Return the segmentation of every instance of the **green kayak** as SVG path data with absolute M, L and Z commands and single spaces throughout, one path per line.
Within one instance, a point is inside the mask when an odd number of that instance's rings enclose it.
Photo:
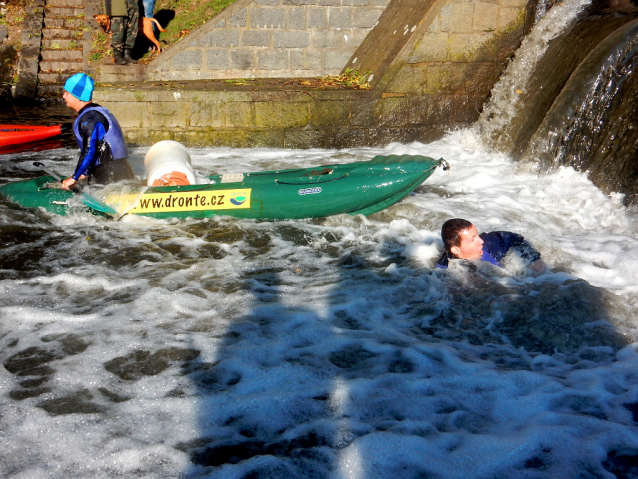
M 343 213 L 368 215 L 384 209 L 401 200 L 432 175 L 436 168 L 442 165 L 447 169 L 447 162 L 417 155 L 390 156 L 377 156 L 369 161 L 296 169 L 208 176 L 209 184 L 133 188 L 129 186 L 110 185 L 104 189 L 96 202 L 85 201 L 86 207 L 100 213 L 100 201 L 116 210 L 118 215 L 135 214 L 158 218 L 202 218 L 217 215 L 226 215 L 242 218 L 269 219 L 295 219 L 330 216 Z M 50 175 L 38 178 L 13 182 L 0 186 L 0 195 L 25 207 L 42 208 L 53 213 L 64 215 L 69 213 L 69 201 L 75 194 L 61 188 Z

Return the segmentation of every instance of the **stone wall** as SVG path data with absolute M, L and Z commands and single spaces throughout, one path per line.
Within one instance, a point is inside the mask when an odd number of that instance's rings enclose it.
M 187 37 L 183 42 L 158 57 L 147 68 L 146 77 L 151 80 L 178 80 L 236 78 L 313 77 L 338 74 L 375 24 L 390 0 L 239 0 L 219 15 L 214 20 Z
M 373 72 L 372 88 L 368 90 L 329 90 L 296 85 L 289 81 L 262 81 L 260 85 L 241 85 L 242 82 L 186 81 L 137 85 L 116 84 L 100 88 L 96 93 L 96 100 L 112 109 L 119 119 L 130 143 L 149 144 L 162 139 L 171 139 L 193 146 L 214 146 L 308 148 L 313 147 L 336 148 L 383 145 L 392 142 L 433 141 L 444 135 L 447 130 L 468 126 L 476 120 L 493 86 L 524 36 L 527 5 L 523 0 L 468 1 L 450 0 L 391 0 L 374 27 L 345 66 Z
M 380 19 L 379 25 L 368 35 L 353 58 L 346 64 L 346 68 L 368 70 L 373 74 L 373 88 L 395 105 L 393 116 L 407 127 L 434 126 L 433 121 L 446 125 L 446 129 L 469 125 L 476 120 L 493 87 L 503 71 L 508 61 L 520 44 L 530 21 L 529 11 L 535 5 L 535 1 L 519 0 L 470 1 L 460 0 L 393 0 Z M 385 53 L 379 53 L 378 46 L 381 42 L 387 46 Z M 400 12 L 413 11 L 409 18 L 401 18 Z M 408 121 L 402 111 L 411 111 Z
M 21 39 L 20 59 L 18 65 L 18 74 L 15 92 L 15 98 L 21 100 L 33 99 L 36 95 L 38 79 L 38 74 L 39 60 L 41 45 L 41 33 L 44 15 L 44 0 L 29 0 L 25 8 L 26 14 L 23 27 Z
M 438 7 L 430 12 L 421 34 L 403 53 L 403 61 L 394 63 L 395 70 L 379 86 L 385 90 L 403 93 L 428 94 L 453 93 L 460 94 L 488 94 L 509 58 L 520 43 L 525 29 L 527 0 L 497 0 L 493 2 L 448 0 L 438 2 Z M 405 82 L 406 77 L 414 78 L 412 82 Z

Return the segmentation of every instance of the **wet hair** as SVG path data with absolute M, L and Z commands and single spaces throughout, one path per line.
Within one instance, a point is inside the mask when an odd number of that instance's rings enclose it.
M 441 228 L 441 237 L 443 241 L 445 251 L 451 254 L 451 247 L 456 246 L 460 246 L 461 240 L 461 232 L 471 228 L 473 224 L 465 219 L 458 218 L 454 218 L 446 221 Z

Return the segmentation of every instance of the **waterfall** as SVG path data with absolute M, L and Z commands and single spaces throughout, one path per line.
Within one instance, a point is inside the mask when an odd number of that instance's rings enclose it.
M 638 143 L 638 117 L 636 69 L 638 65 L 638 20 L 636 15 L 601 10 L 599 6 L 584 6 L 576 1 L 566 1 L 553 7 L 540 20 L 523 42 L 502 78 L 493 89 L 491 99 L 484 109 L 476 125 L 486 145 L 520 160 L 533 161 L 543 172 L 564 164 L 588 172 L 591 180 L 606 193 L 623 192 L 628 203 L 633 203 L 638 197 L 636 154 Z
M 589 173 L 589 178 L 606 193 L 625 192 L 627 202 L 634 203 L 638 197 L 638 154 L 638 75 L 638 20 L 634 20 L 615 31 L 601 42 L 586 58 L 571 75 L 568 82 L 559 94 L 523 153 L 522 158 L 537 161 L 542 170 L 548 170 L 560 165 L 568 165 Z
M 508 66 L 504 74 L 494 87 L 491 93 L 491 100 L 485 107 L 477 123 L 483 139 L 491 146 L 501 150 L 506 150 L 511 141 L 513 135 L 511 125 L 521 116 L 521 112 L 526 109 L 523 95 L 529 88 L 529 84 L 535 68 L 546 52 L 550 41 L 558 36 L 576 17 L 583 8 L 582 0 L 566 0 L 547 11 L 536 23 L 529 35 L 525 37 L 515 56 Z

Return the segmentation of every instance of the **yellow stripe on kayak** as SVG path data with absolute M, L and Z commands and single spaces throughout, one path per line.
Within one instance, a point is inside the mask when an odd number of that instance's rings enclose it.
M 238 189 L 160 193 L 149 193 L 138 197 L 134 195 L 128 195 L 106 198 L 107 203 L 114 203 L 125 204 L 132 200 L 138 200 L 137 205 L 128 212 L 135 214 L 148 213 L 181 212 L 208 210 L 250 209 L 251 188 L 246 189 Z

